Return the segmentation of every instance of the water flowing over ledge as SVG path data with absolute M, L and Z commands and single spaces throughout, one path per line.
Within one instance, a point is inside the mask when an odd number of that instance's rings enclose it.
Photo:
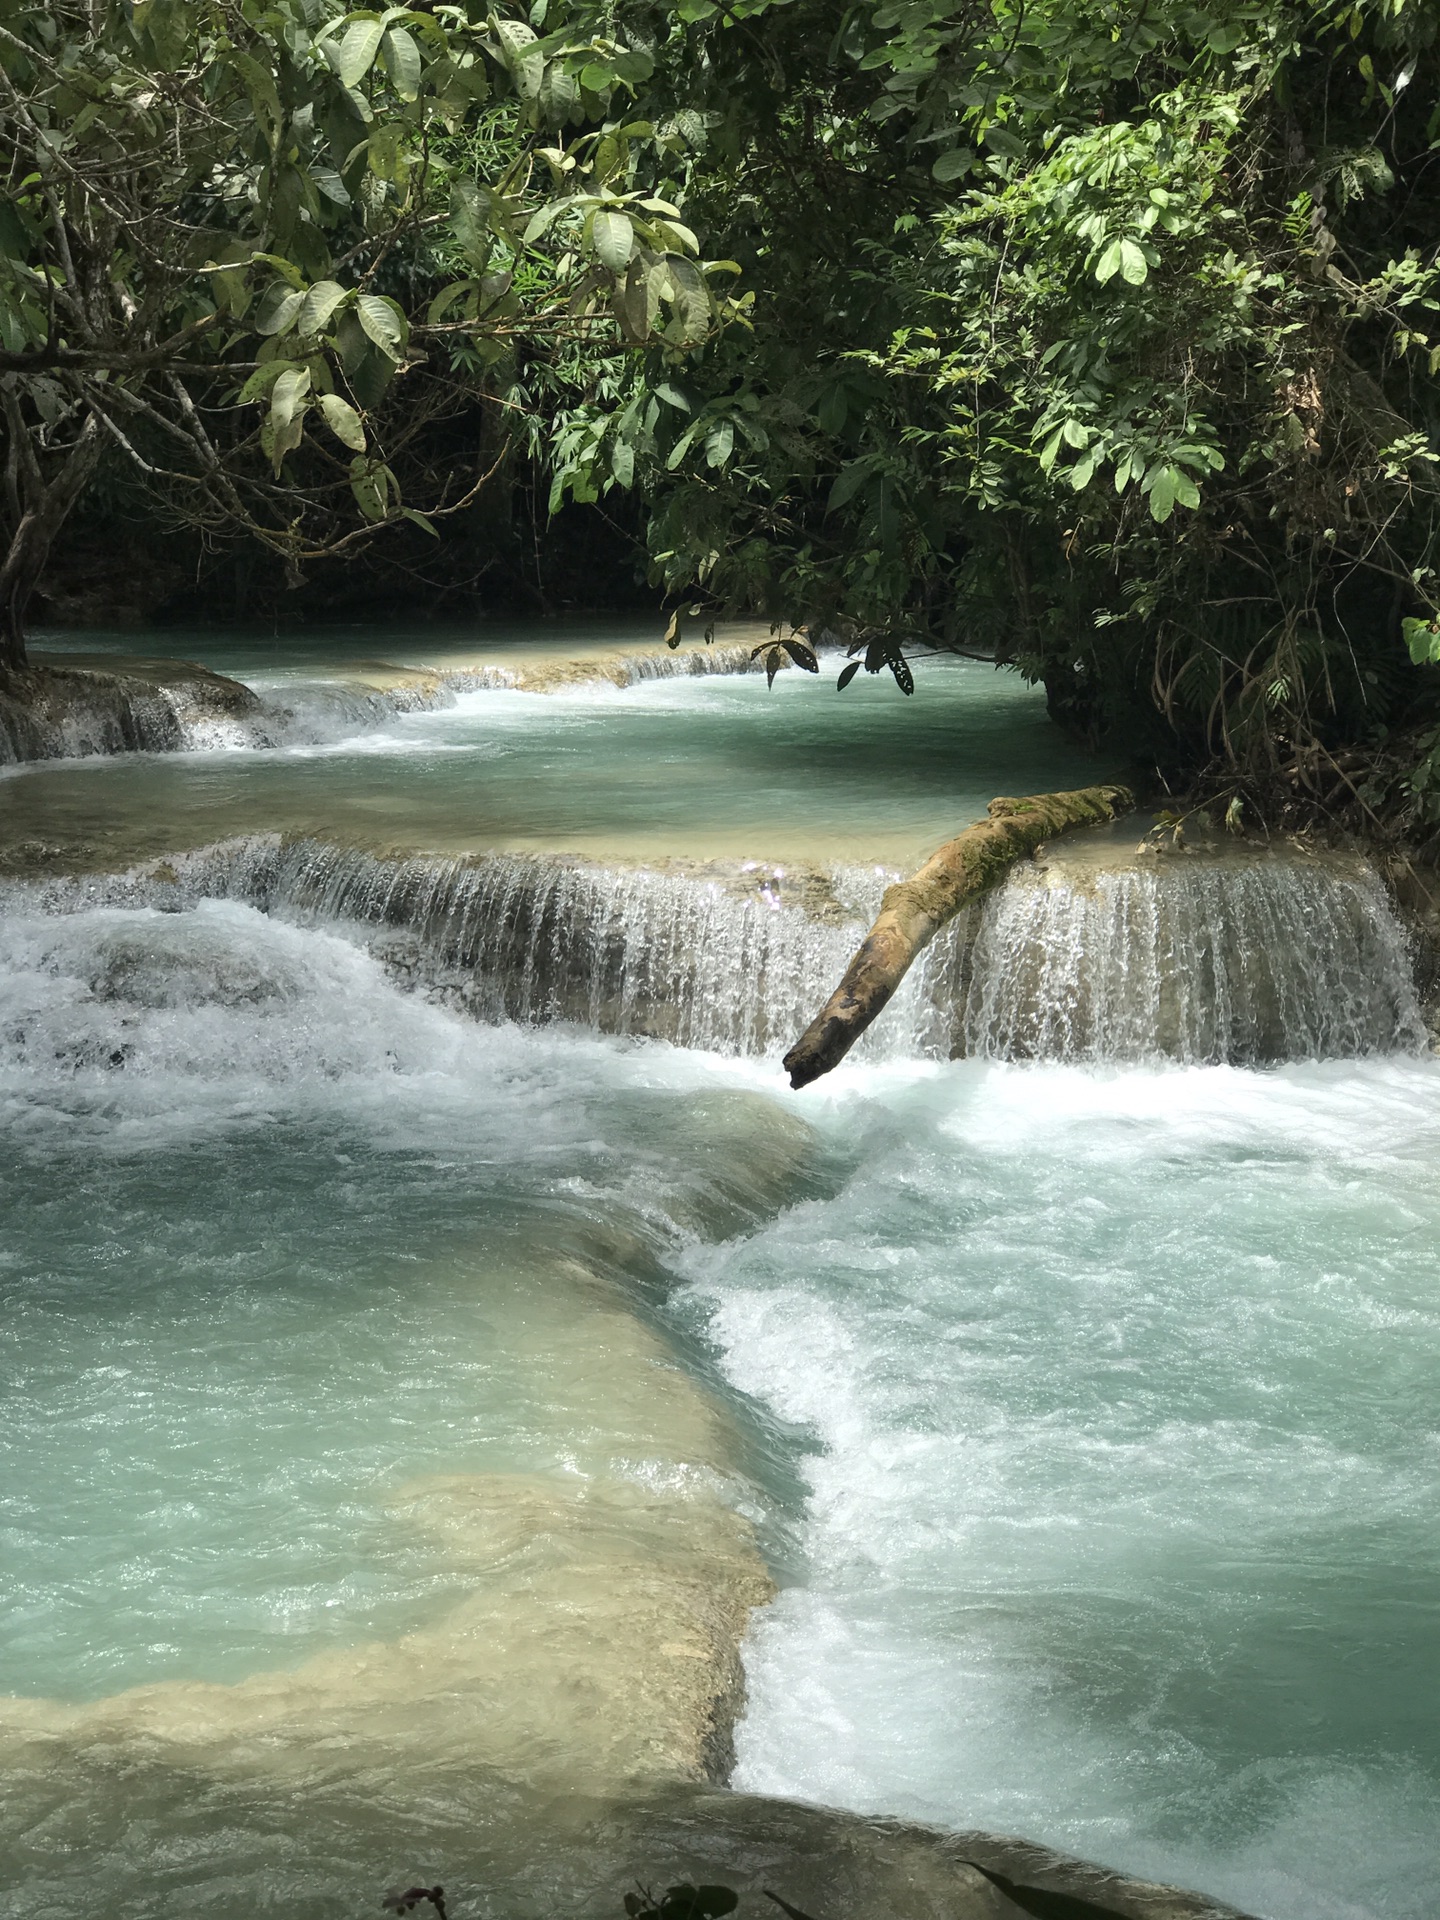
M 1251 1065 L 1421 1049 L 1427 1043 L 1406 935 L 1374 870 L 1359 858 L 1200 856 L 1090 871 L 1059 856 L 1019 869 L 928 969 L 927 994 L 933 1006 L 950 1010 L 950 1026 L 931 1041 L 953 1056 L 1098 1062 L 1173 1059 L 1189 1064 Z
M 735 675 L 763 670 L 751 659 L 751 644 L 675 649 L 656 647 L 522 661 L 475 662 L 434 668 L 377 665 L 336 676 L 258 689 L 183 661 L 133 660 L 125 656 L 45 655 L 8 690 L 0 689 L 0 766 L 134 752 L 161 753 L 272 748 L 323 743 L 381 728 L 400 714 L 435 711 L 451 706 L 460 694 L 491 690 L 549 693 L 597 683 L 623 688 L 661 679 Z
M 486 1021 L 573 1022 L 608 1034 L 648 1036 L 723 1055 L 766 1055 L 788 1043 L 847 959 L 889 876 L 877 869 L 779 869 L 758 864 L 612 867 L 559 857 L 497 853 L 462 859 L 387 857 L 319 842 L 263 836 L 222 844 L 123 875 L 28 884 L 23 891 L 53 910 L 97 904 L 182 908 L 206 897 L 239 898 L 281 918 L 357 934 L 397 976 Z M 995 895 L 957 918 L 926 953 L 862 1045 L 858 1057 L 1257 1064 L 1423 1050 L 1427 1039 L 1405 934 L 1373 869 L 1355 856 L 1234 854 L 1123 864 L 1054 857 L 1021 867 Z

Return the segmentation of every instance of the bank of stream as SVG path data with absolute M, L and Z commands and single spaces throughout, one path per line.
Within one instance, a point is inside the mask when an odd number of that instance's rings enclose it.
M 827 993 L 886 882 L 1002 794 L 1085 784 L 1110 772 L 1055 735 L 1034 692 L 973 662 L 921 662 L 914 701 L 863 675 L 842 695 L 797 674 L 658 673 L 653 635 L 620 629 L 561 635 L 180 636 L 170 649 L 246 680 L 260 705 L 235 733 L 170 739 L 167 750 L 44 761 L 0 773 L 0 1110 L 6 1423 L 0 1433 L 0 1889 L 16 1914 L 365 1913 L 393 1879 L 443 1878 L 455 1914 L 615 1913 L 628 1877 L 708 1870 L 770 1885 L 826 1919 L 955 1911 L 956 1849 L 787 1806 L 792 1801 L 1027 1838 L 1281 1920 L 1422 1920 L 1440 1875 L 1440 1423 L 1436 1422 L 1439 1093 L 1401 930 L 1374 875 L 1355 857 L 1253 850 L 1135 858 L 1136 827 L 1053 850 L 940 940 L 850 1062 L 805 1095 L 787 1092 L 777 1058 Z

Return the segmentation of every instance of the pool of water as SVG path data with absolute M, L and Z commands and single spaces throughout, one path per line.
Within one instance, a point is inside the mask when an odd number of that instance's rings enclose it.
M 1046 719 L 1043 696 L 1014 677 L 963 659 L 918 662 L 916 693 L 907 701 L 889 678 L 863 675 L 837 694 L 830 662 L 820 680 L 791 670 L 768 688 L 763 675 L 657 680 L 622 689 L 595 682 L 551 694 L 464 691 L 439 710 L 356 720 L 342 701 L 320 729 L 337 737 L 273 750 L 122 756 L 13 768 L 0 781 L 5 806 L 0 835 L 89 848 L 101 860 L 162 853 L 230 835 L 274 830 L 315 834 L 370 848 L 456 852 L 485 848 L 579 852 L 601 858 L 713 857 L 909 863 L 978 814 L 996 793 L 1088 784 L 1108 774 L 1106 766 L 1066 741 Z M 320 650 L 308 640 L 297 662 L 256 672 L 254 644 L 190 650 L 317 717 L 356 641 Z M 585 658 L 585 636 L 545 639 L 545 653 Z M 414 644 L 388 648 L 404 665 L 428 658 Z M 428 663 L 444 665 L 456 656 L 437 643 Z M 376 655 L 391 636 L 371 636 L 364 654 Z
M 1440 1876 L 1440 1198 L 1440 1070 L 1414 1055 L 1241 1069 L 880 1060 L 792 1096 L 772 1057 L 740 1059 L 585 1031 L 482 1026 L 401 986 L 336 923 L 287 924 L 235 899 L 111 905 L 17 886 L 0 914 L 0 1767 L 0 1914 L 363 1913 L 394 1877 L 443 1879 L 457 1915 L 606 1914 L 647 1856 L 622 1781 L 668 1777 L 675 1706 L 725 1596 L 779 1596 L 752 1616 L 735 1784 L 857 1809 L 1015 1832 L 1224 1897 L 1271 1920 L 1425 1920 Z M 928 662 L 910 703 L 879 682 L 690 680 L 539 696 L 484 692 L 323 745 L 34 767 L 0 779 L 7 833 L 130 856 L 265 826 L 419 849 L 544 848 L 902 860 L 973 816 L 991 795 L 1094 778 L 1093 764 L 1049 731 L 1035 693 L 967 662 Z M 312 684 L 363 649 L 341 637 L 287 662 L 220 638 L 210 663 Z M 389 658 L 423 659 L 422 636 L 388 635 Z

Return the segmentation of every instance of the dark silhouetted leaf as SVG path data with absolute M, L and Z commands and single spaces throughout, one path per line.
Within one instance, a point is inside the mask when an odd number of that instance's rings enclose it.
M 776 1904 L 792 1920 L 811 1920 L 811 1918 L 799 1909 L 787 1902 L 769 1889 L 764 1889 L 766 1897 Z
M 382 1906 L 385 1911 L 403 1915 L 409 1913 L 422 1902 L 430 1902 L 439 1920 L 446 1920 L 443 1886 L 437 1885 L 432 1887 L 412 1887 L 404 1890 L 392 1889 L 382 1899 Z
M 837 680 L 837 690 L 843 690 L 855 676 L 860 669 L 861 661 L 855 660 L 846 665 L 841 671 Z
M 793 635 L 782 638 L 781 643 L 797 666 L 808 672 L 818 674 L 819 668 L 818 660 L 813 650 L 805 643 Z
M 975 1861 L 963 1862 L 978 1872 L 1024 1913 L 1032 1915 L 1035 1920 L 1125 1920 L 1116 1910 L 1074 1895 L 1019 1884 Z

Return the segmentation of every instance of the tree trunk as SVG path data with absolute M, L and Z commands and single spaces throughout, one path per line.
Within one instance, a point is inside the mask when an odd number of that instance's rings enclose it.
M 23 507 L 13 527 L 9 548 L 0 567 L 0 672 L 17 673 L 26 667 L 25 614 L 56 537 L 93 474 L 101 449 L 98 419 L 89 415 L 54 479 L 45 485 L 33 456 L 19 463 L 24 474 Z M 26 432 L 17 407 L 7 409 L 11 435 Z
M 885 890 L 880 913 L 831 998 L 782 1062 L 794 1087 L 801 1088 L 835 1067 L 886 1005 L 916 957 L 950 918 L 1000 884 L 1014 865 L 1061 832 L 1108 822 L 1134 807 L 1133 795 L 1121 786 L 1107 786 L 1020 799 L 998 798 L 990 803 L 988 816 L 942 846 L 914 876 Z

